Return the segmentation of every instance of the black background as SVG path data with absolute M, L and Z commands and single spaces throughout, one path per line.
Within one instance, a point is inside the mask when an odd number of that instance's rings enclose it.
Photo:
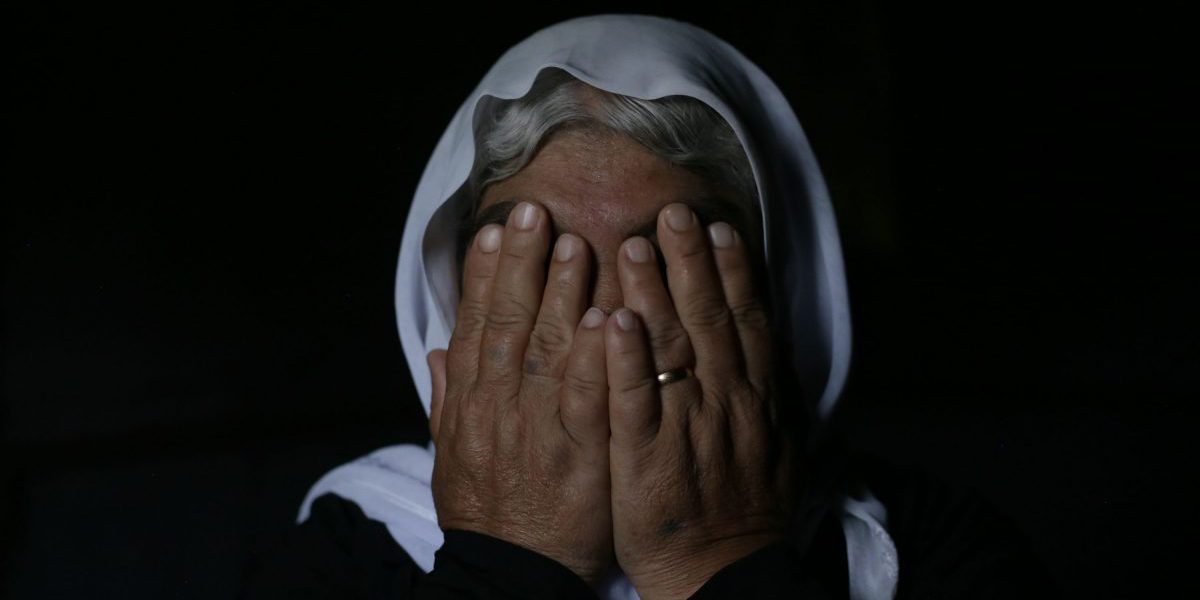
M 1126 597 L 1170 589 L 1185 568 L 1197 530 L 1188 449 L 1196 412 L 1195 223 L 1184 210 L 1195 202 L 1194 99 L 1183 94 L 1195 78 L 1182 17 L 1147 8 L 1098 9 L 1001 4 L 969 8 L 857 0 L 756 8 L 741 4 L 711 9 L 648 2 L 535 9 L 514 6 L 362 9 L 324 2 L 244 3 L 235 8 L 74 6 L 13 2 L 6 12 L 3 317 L 2 593 L 14 598 L 212 598 L 233 596 L 246 558 L 289 527 L 308 486 L 326 470 L 375 448 L 424 437 L 424 424 L 396 335 L 392 301 L 394 265 L 407 205 L 427 156 L 453 113 L 500 53 L 543 25 L 592 12 L 646 12 L 690 20 L 733 43 L 775 79 L 795 107 L 829 179 L 843 235 L 855 324 L 855 361 L 839 424 L 856 446 L 976 487 L 1020 522 L 1066 591 L 1073 595 Z

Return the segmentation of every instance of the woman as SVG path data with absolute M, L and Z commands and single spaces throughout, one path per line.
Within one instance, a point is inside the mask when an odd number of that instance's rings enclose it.
M 1004 595 L 1040 581 L 1034 562 L 975 501 L 957 499 L 905 477 L 843 460 L 823 433 L 842 388 L 849 362 L 849 317 L 837 230 L 823 181 L 799 124 L 781 93 L 762 72 L 726 43 L 692 26 L 660 18 L 610 15 L 570 20 L 539 32 L 506 52 L 460 109 L 436 148 L 416 191 L 401 247 L 395 298 L 402 344 L 430 421 L 431 447 L 388 447 L 329 473 L 309 492 L 290 546 L 259 567 L 250 595 L 429 596 L 671 598 L 740 595 L 888 598 L 898 595 Z

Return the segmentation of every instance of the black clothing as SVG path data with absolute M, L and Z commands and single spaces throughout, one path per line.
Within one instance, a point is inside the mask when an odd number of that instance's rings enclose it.
M 275 547 L 255 558 L 247 570 L 242 599 L 338 599 L 533 598 L 580 599 L 597 597 L 584 581 L 559 563 L 530 550 L 483 534 L 454 530 L 446 532 L 444 546 L 436 553 L 434 570 L 428 575 L 418 568 L 380 522 L 367 519 L 357 504 L 328 493 L 313 502 L 310 519 L 292 529 Z M 899 555 L 898 598 L 1000 598 L 1053 595 L 1053 586 L 1013 525 L 974 495 L 938 484 L 921 475 L 866 465 L 872 492 L 888 507 L 888 529 Z M 778 542 L 722 569 L 692 597 L 700 599 L 732 598 L 848 598 L 848 568 L 840 515 L 831 514 L 822 519 L 806 551 L 789 542 Z

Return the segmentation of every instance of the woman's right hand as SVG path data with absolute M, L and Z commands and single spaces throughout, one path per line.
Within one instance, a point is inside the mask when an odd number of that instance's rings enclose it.
M 597 581 L 611 565 L 613 555 L 610 501 L 608 391 L 605 366 L 604 313 L 594 307 L 585 312 L 590 266 L 587 243 L 569 233 L 558 238 L 547 275 L 546 256 L 550 236 L 547 212 L 533 203 L 521 203 L 512 210 L 506 226 L 488 225 L 479 231 L 465 257 L 462 297 L 448 351 L 433 351 L 428 357 L 434 383 L 430 425 L 436 451 L 432 487 L 440 528 L 479 532 L 514 543 L 554 559 L 591 583 Z

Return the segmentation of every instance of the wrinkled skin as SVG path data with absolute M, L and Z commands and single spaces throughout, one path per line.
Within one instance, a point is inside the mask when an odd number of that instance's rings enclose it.
M 616 560 L 644 599 L 689 597 L 721 568 L 780 538 L 788 517 L 790 470 L 772 420 L 772 360 L 768 319 L 754 287 L 752 245 L 739 232 L 738 214 L 700 200 L 708 192 L 700 178 L 657 157 L 625 137 L 588 130 L 556 132 L 524 170 L 487 188 L 480 210 L 511 208 L 504 223 L 483 226 L 468 249 L 463 266 L 463 292 L 449 349 L 428 356 L 435 385 L 430 428 L 437 450 L 432 488 L 441 528 L 481 532 L 543 553 L 594 584 Z M 663 386 L 655 374 L 677 367 L 691 367 L 692 377 Z M 705 225 L 688 204 L 729 219 Z M 551 249 L 552 230 L 561 232 Z

